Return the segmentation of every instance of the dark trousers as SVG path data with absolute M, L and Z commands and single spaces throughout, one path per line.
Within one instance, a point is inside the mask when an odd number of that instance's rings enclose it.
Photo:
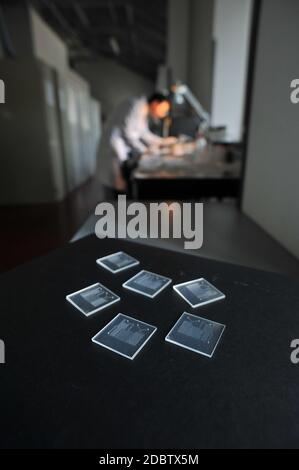
M 127 195 L 127 192 L 123 191 L 124 192 L 121 192 L 111 187 L 105 186 L 104 187 L 104 197 L 105 201 L 114 200 L 115 200 L 119 197 L 118 196 L 123 194 Z
M 121 172 L 123 177 L 126 182 L 127 190 L 121 192 L 111 187 L 105 186 L 104 189 L 104 194 L 105 200 L 114 200 L 118 198 L 118 195 L 125 194 L 128 198 L 132 198 L 132 174 L 138 164 L 139 155 L 134 154 L 132 153 L 128 159 L 121 164 Z
M 132 174 L 133 172 L 136 168 L 138 164 L 138 160 L 139 156 L 132 155 L 129 159 L 122 163 L 121 169 L 124 180 L 125 179 L 127 186 L 127 196 L 128 198 L 132 198 Z

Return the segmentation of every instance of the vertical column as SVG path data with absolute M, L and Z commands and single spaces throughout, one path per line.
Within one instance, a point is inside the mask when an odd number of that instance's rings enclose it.
M 188 78 L 188 66 L 190 46 L 189 43 L 190 13 L 190 0 L 169 0 L 168 7 L 168 24 L 167 47 L 167 65 L 172 68 L 174 80 L 179 80 L 186 83 Z

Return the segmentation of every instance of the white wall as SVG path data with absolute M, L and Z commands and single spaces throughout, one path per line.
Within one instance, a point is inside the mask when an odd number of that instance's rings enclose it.
M 34 9 L 30 8 L 29 13 L 32 35 L 33 54 L 39 59 L 63 73 L 68 69 L 68 52 L 67 47 L 61 39 L 56 34 L 42 19 L 36 12 Z
M 31 59 L 36 58 L 42 60 L 45 64 L 49 65 L 62 72 L 64 72 L 68 66 L 68 52 L 67 47 L 64 43 L 58 36 L 29 4 L 19 2 L 17 5 L 3 5 L 4 16 L 10 38 L 14 49 L 16 53 L 16 60 L 25 59 Z M 0 51 L 0 59 L 1 57 L 1 49 Z
M 253 4 L 252 0 L 215 0 L 214 27 L 215 51 L 212 109 L 212 124 L 216 126 L 221 125 L 226 125 L 229 133 L 232 137 L 237 139 L 242 136 L 242 129 L 244 110 L 248 57 L 250 38 L 252 8 Z
M 299 170 L 298 139 L 299 131 L 299 105 L 290 104 L 290 81 L 299 76 L 298 59 L 299 29 L 299 2 L 295 0 L 264 0 L 262 6 L 255 73 L 252 106 L 249 133 L 249 143 L 247 159 L 243 205 L 244 212 L 248 215 L 292 253 L 299 258 L 299 186 L 298 182 Z
M 99 57 L 96 62 L 89 62 L 77 64 L 76 70 L 89 82 L 93 96 L 100 101 L 103 114 L 107 116 L 113 108 L 128 97 L 152 93 L 154 85 L 151 81 L 141 76 L 118 64 L 113 60 L 103 57 Z
M 1 132 L 0 149 L 0 204 L 30 204 L 59 201 L 65 194 L 65 190 L 63 166 L 56 111 L 56 101 L 54 93 L 48 93 L 49 87 L 54 91 L 55 73 L 51 68 L 37 60 L 12 60 L 8 59 L 0 61 L 0 75 L 7 85 L 7 96 L 6 103 L 0 106 L 0 128 Z

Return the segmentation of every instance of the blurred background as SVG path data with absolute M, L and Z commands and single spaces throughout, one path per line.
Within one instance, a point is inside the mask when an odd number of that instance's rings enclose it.
M 205 201 L 204 247 L 197 254 L 204 256 L 299 277 L 298 158 L 298 108 L 290 102 L 290 82 L 298 76 L 299 5 L 296 0 L 138 0 L 41 0 L 28 1 L 0 1 L 0 78 L 5 87 L 5 102 L 0 104 L 0 218 L 1 230 L 0 271 L 5 271 L 93 231 L 95 205 L 106 198 L 101 178 L 101 141 L 109 118 L 124 100 L 158 92 L 170 97 L 171 108 L 168 116 L 152 129 L 158 136 L 178 138 L 179 146 L 165 154 L 144 155 L 130 176 L 132 185 L 130 197 L 137 200 Z M 183 249 L 179 241 L 159 242 L 172 249 Z

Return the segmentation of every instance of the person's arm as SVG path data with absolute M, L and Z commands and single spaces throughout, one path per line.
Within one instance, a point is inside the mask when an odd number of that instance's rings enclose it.
M 143 135 L 142 139 L 151 147 L 166 147 L 171 146 L 177 144 L 178 140 L 177 138 L 172 136 L 166 137 L 161 137 L 154 134 L 153 134 L 148 128 Z
M 145 126 L 141 134 L 141 139 L 149 146 L 162 146 L 165 139 L 164 138 L 157 135 L 150 131 L 151 130 L 147 127 L 149 126 Z

